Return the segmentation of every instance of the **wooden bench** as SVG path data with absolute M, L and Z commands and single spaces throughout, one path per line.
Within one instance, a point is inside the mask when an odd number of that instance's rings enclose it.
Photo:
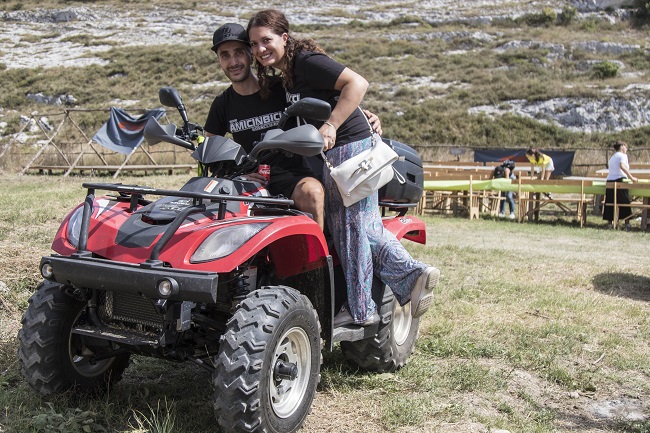
M 477 181 L 486 180 L 490 178 L 490 172 L 474 172 L 462 170 L 457 172 L 440 173 L 425 180 L 442 181 L 459 181 L 466 182 L 468 186 L 461 189 L 445 190 L 424 190 L 422 198 L 418 207 L 418 213 L 423 214 L 426 210 L 444 212 L 450 212 L 457 217 L 462 211 L 466 211 L 470 219 L 479 218 L 481 211 L 486 210 L 494 214 L 498 208 L 498 200 L 496 206 L 493 202 L 493 192 L 482 190 L 478 191 L 474 189 L 473 183 Z
M 593 181 L 587 180 L 555 180 L 521 179 L 518 180 L 518 194 L 519 198 L 518 209 L 518 222 L 523 222 L 526 217 L 529 220 L 539 220 L 539 213 L 541 209 L 551 204 L 555 205 L 565 214 L 574 214 L 581 227 L 586 223 L 586 210 L 588 202 L 585 192 L 585 187 L 589 187 L 593 185 Z M 543 192 L 528 192 L 521 188 L 526 185 L 531 185 L 544 190 Z M 570 186 L 575 188 L 575 192 L 568 193 L 557 191 L 558 187 Z M 572 204 L 576 204 L 576 210 L 574 211 L 568 207 Z
M 94 173 L 103 172 L 115 173 L 119 171 L 125 171 L 132 172 L 136 171 L 147 172 L 153 172 L 163 170 L 171 175 L 176 171 L 189 171 L 197 168 L 196 164 L 164 164 L 152 165 L 107 165 L 85 166 L 75 166 L 71 168 L 70 166 L 44 165 L 34 165 L 29 167 L 29 170 L 35 170 L 42 174 L 46 173 L 50 174 L 61 171 L 62 172 L 75 171 L 82 174 L 86 172 Z
M 481 162 L 467 161 L 430 161 L 428 162 L 424 162 L 423 165 L 424 167 L 449 166 L 481 166 L 485 165 Z
M 425 181 L 428 180 L 467 180 L 471 175 L 475 181 L 476 180 L 489 179 L 491 175 L 491 172 L 483 170 L 463 169 L 456 169 L 441 168 L 437 169 L 427 169 L 423 171 Z
M 629 168 L 632 169 L 650 169 L 650 163 L 629 163 Z

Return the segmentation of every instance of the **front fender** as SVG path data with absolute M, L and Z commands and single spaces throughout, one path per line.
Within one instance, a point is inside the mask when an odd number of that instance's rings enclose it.
M 300 273 L 323 266 L 323 259 L 329 255 L 326 240 L 319 226 L 309 217 L 302 215 L 283 216 L 251 217 L 232 222 L 226 221 L 206 230 L 197 230 L 198 236 L 187 236 L 181 239 L 177 243 L 171 242 L 164 248 L 160 255 L 160 260 L 170 263 L 171 267 L 216 272 L 229 272 L 267 248 L 275 265 L 278 276 L 285 277 Z M 262 221 L 270 224 L 229 255 L 219 259 L 200 263 L 191 263 L 192 254 L 207 238 L 211 234 L 223 227 Z

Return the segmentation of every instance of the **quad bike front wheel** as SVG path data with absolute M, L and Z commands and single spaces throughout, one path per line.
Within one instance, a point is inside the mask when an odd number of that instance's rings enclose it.
M 342 351 L 347 358 L 365 370 L 381 372 L 393 371 L 404 366 L 413 352 L 419 329 L 420 318 L 413 318 L 410 311 L 411 303 L 400 306 L 394 296 L 390 287 L 385 284 L 381 302 L 378 306 L 380 322 L 377 334 L 371 338 L 357 341 L 344 341 L 340 343 Z
M 65 293 L 60 284 L 43 281 L 29 300 L 29 305 L 22 319 L 22 327 L 18 334 L 20 344 L 19 357 L 22 375 L 33 388 L 45 395 L 64 391 L 73 388 L 92 393 L 101 393 L 121 379 L 129 361 L 129 353 L 101 359 L 93 359 L 98 353 L 114 350 L 112 343 L 95 339 L 88 339 L 72 333 L 73 327 L 89 323 L 86 308 L 86 302 L 77 299 Z
M 278 286 L 267 286 L 248 295 L 228 322 L 226 331 L 221 339 L 219 353 L 215 359 L 215 371 L 213 375 L 214 394 L 213 399 L 215 413 L 222 430 L 229 432 L 295 432 L 302 426 L 310 410 L 320 376 L 321 348 L 320 326 L 317 314 L 307 297 L 288 287 Z

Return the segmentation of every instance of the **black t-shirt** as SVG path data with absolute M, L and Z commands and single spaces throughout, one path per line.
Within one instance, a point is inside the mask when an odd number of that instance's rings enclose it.
M 250 95 L 240 95 L 231 86 L 215 98 L 212 104 L 204 127 L 207 132 L 222 136 L 227 133 L 231 133 L 233 140 L 242 146 L 248 153 L 252 150 L 254 143 L 262 139 L 262 134 L 271 128 L 276 128 L 283 112 L 287 105 L 285 92 L 280 82 L 276 81 L 270 88 L 270 96 L 263 100 L 258 92 Z
M 294 57 L 293 70 L 293 87 L 286 89 L 289 103 L 294 103 L 303 98 L 311 97 L 327 101 L 334 110 L 341 92 L 335 89 L 335 83 L 345 68 L 345 66 L 335 61 L 324 54 L 307 51 L 303 51 Z M 365 116 L 360 109 L 356 109 L 337 130 L 336 145 L 344 144 L 370 137 L 370 128 Z M 322 127 L 323 122 L 304 119 L 318 128 Z
M 493 173 L 493 177 L 496 178 L 504 178 L 505 176 L 505 167 L 502 165 L 498 165 L 500 166 L 496 166 Z
M 231 86 L 215 98 L 211 106 L 204 128 L 209 133 L 222 136 L 229 132 L 232 136 L 234 141 L 242 146 L 248 154 L 256 142 L 261 141 L 263 134 L 270 129 L 276 128 L 283 112 L 287 105 L 287 95 L 280 81 L 276 80 L 271 84 L 269 97 L 263 100 L 259 92 L 249 95 L 240 95 Z M 269 157 L 261 154 L 260 163 L 271 165 L 271 177 L 289 172 L 296 173 L 304 173 L 308 166 L 303 156 L 281 151 L 273 154 Z

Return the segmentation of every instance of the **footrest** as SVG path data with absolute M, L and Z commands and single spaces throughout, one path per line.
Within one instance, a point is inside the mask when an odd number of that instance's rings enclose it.
M 87 336 L 112 341 L 126 345 L 137 346 L 143 346 L 143 345 L 156 347 L 160 345 L 157 337 L 114 328 L 99 328 L 87 326 L 80 326 L 72 329 L 72 334 Z

